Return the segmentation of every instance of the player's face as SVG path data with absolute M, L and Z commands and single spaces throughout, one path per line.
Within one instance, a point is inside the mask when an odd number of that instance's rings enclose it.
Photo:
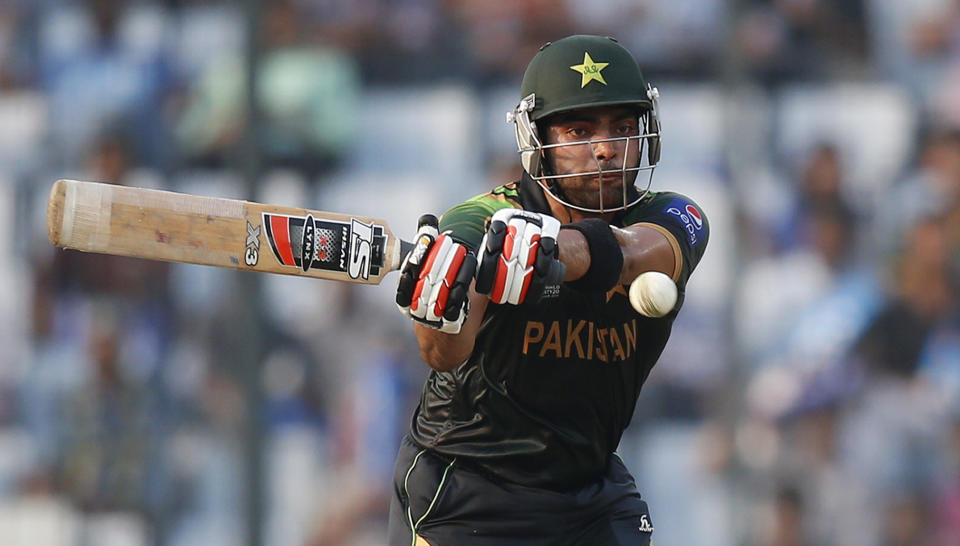
M 565 144 L 561 146 L 550 147 L 545 150 L 547 165 L 553 175 L 564 175 L 578 173 L 591 173 L 582 175 L 556 179 L 555 183 L 561 188 L 566 199 L 578 206 L 596 209 L 618 207 L 624 205 L 624 186 L 633 186 L 637 172 L 617 172 L 625 168 L 638 167 L 640 154 L 639 123 L 636 112 L 629 108 L 608 106 L 576 110 L 556 115 L 549 119 L 544 131 L 545 145 Z

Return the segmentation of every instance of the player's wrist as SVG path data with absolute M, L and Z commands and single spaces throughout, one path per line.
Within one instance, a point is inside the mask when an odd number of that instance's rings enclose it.
M 610 225 L 604 221 L 593 217 L 562 225 L 560 230 L 574 230 L 580 233 L 585 238 L 590 260 L 589 266 L 580 278 L 567 282 L 568 286 L 580 292 L 605 292 L 616 286 L 619 282 L 624 262 L 623 252 L 619 242 Z

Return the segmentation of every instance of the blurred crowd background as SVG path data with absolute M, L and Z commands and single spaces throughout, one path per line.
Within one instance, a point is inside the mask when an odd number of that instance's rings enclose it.
M 351 285 L 58 251 L 45 238 L 45 200 L 56 178 L 85 179 L 383 217 L 401 237 L 414 234 L 416 219 L 519 176 L 515 142 L 503 114 L 515 105 L 523 68 L 542 43 L 574 32 L 613 35 L 635 53 L 646 75 L 661 91 L 664 154 L 652 188 L 687 193 L 706 209 L 714 232 L 666 351 L 650 377 L 620 451 L 649 502 L 659 545 L 960 545 L 960 42 L 960 4 L 955 0 L 314 0 L 246 1 L 0 0 L 0 543 L 7 545 L 382 545 L 393 458 L 428 369 L 420 360 L 409 325 L 392 305 L 393 277 L 380 286 Z

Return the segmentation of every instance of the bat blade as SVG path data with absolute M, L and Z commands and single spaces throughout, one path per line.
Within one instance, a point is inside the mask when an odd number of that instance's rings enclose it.
M 157 260 L 198 264 L 252 271 L 293 275 L 360 283 L 378 284 L 388 272 L 399 268 L 402 258 L 411 246 L 394 235 L 385 221 L 369 217 L 261 204 L 252 202 L 82 181 L 60 179 L 53 185 L 48 202 L 47 226 L 49 239 L 54 245 L 68 249 Z

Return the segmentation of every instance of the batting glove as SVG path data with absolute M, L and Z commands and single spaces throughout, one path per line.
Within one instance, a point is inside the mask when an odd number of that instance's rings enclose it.
M 407 255 L 401 265 L 396 301 L 401 312 L 416 322 L 446 333 L 458 334 L 469 312 L 468 288 L 476 270 L 477 258 L 463 245 L 454 241 L 447 233 L 439 234 L 437 218 L 431 214 L 420 217 L 419 229 L 414 247 Z
M 546 285 L 561 284 L 566 268 L 559 260 L 559 253 L 556 240 L 560 229 L 560 222 L 552 216 L 515 209 L 505 208 L 494 212 L 481 245 L 475 290 L 479 293 L 488 294 L 492 302 L 518 305 L 525 302 L 538 302 Z

